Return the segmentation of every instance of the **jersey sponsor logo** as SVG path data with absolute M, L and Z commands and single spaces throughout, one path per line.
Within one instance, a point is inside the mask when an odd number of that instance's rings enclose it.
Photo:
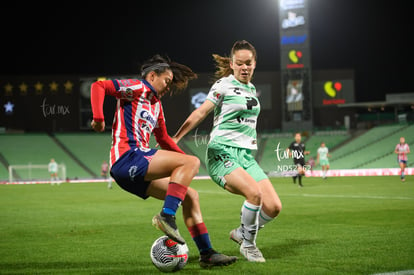
M 239 123 L 243 123 L 241 122 L 248 123 L 256 123 L 256 120 L 254 119 L 245 118 L 241 116 L 239 116 L 236 118 Z
M 148 111 L 144 110 L 142 112 L 141 110 L 140 117 L 145 120 L 151 124 L 155 127 L 156 123 L 156 121 Z
M 248 110 L 252 110 L 253 107 L 258 105 L 258 101 L 255 98 L 251 97 L 246 97 L 246 105 Z

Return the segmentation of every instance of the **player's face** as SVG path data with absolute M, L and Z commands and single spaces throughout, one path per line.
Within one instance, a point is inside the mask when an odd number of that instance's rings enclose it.
M 173 78 L 173 74 L 171 70 L 166 70 L 166 71 L 158 75 L 154 72 L 149 76 L 149 81 L 150 83 L 156 91 L 158 95 L 159 99 L 160 98 L 168 92 L 170 88 L 170 84 L 171 84 Z
M 256 66 L 256 62 L 253 53 L 249 50 L 242 49 L 237 51 L 233 54 L 232 59 L 230 63 L 230 66 L 233 70 L 235 78 L 239 81 L 243 83 L 248 84 L 251 80 Z
M 400 143 L 403 144 L 405 143 L 405 138 L 401 137 L 400 139 Z
M 295 137 L 295 141 L 298 143 L 300 143 L 301 139 L 301 135 L 300 134 L 296 134 Z

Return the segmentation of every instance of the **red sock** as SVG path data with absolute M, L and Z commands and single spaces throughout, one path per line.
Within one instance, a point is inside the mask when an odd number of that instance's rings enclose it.
M 170 182 L 167 190 L 166 196 L 171 196 L 179 198 L 181 201 L 184 200 L 188 187 L 184 185 L 172 182 Z
M 196 237 L 200 235 L 208 233 L 208 231 L 204 223 L 204 222 L 197 224 L 191 227 L 188 227 L 188 229 L 190 233 L 192 238 Z
M 170 182 L 168 186 L 167 193 L 165 199 L 163 209 L 163 213 L 171 215 L 175 215 L 178 208 L 181 203 L 184 199 L 188 188 L 187 186 L 171 182 Z
M 187 227 L 190 233 L 200 252 L 201 253 L 209 251 L 212 248 L 211 243 L 207 229 L 204 223 L 205 222 L 202 222 L 191 227 Z

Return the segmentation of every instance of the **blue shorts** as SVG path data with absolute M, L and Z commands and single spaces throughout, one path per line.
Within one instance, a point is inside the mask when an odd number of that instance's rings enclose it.
M 402 160 L 398 159 L 398 163 L 408 164 L 407 163 L 407 161 L 406 160 Z
M 126 152 L 112 165 L 110 173 L 111 175 L 119 186 L 126 191 L 136 195 L 143 199 L 147 199 L 149 196 L 145 194 L 151 181 L 145 181 L 144 178 L 146 174 L 148 169 L 149 163 L 152 157 L 157 151 L 157 149 L 151 149 L 147 152 L 144 152 L 137 148 L 130 150 Z

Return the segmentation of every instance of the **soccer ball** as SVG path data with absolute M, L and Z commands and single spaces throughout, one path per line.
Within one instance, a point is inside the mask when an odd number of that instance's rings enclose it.
M 167 236 L 163 236 L 155 240 L 151 248 L 150 255 L 151 259 L 153 263 L 160 271 L 165 272 L 173 272 L 181 270 L 187 263 L 189 250 L 187 244 L 180 244 L 174 241 Z

